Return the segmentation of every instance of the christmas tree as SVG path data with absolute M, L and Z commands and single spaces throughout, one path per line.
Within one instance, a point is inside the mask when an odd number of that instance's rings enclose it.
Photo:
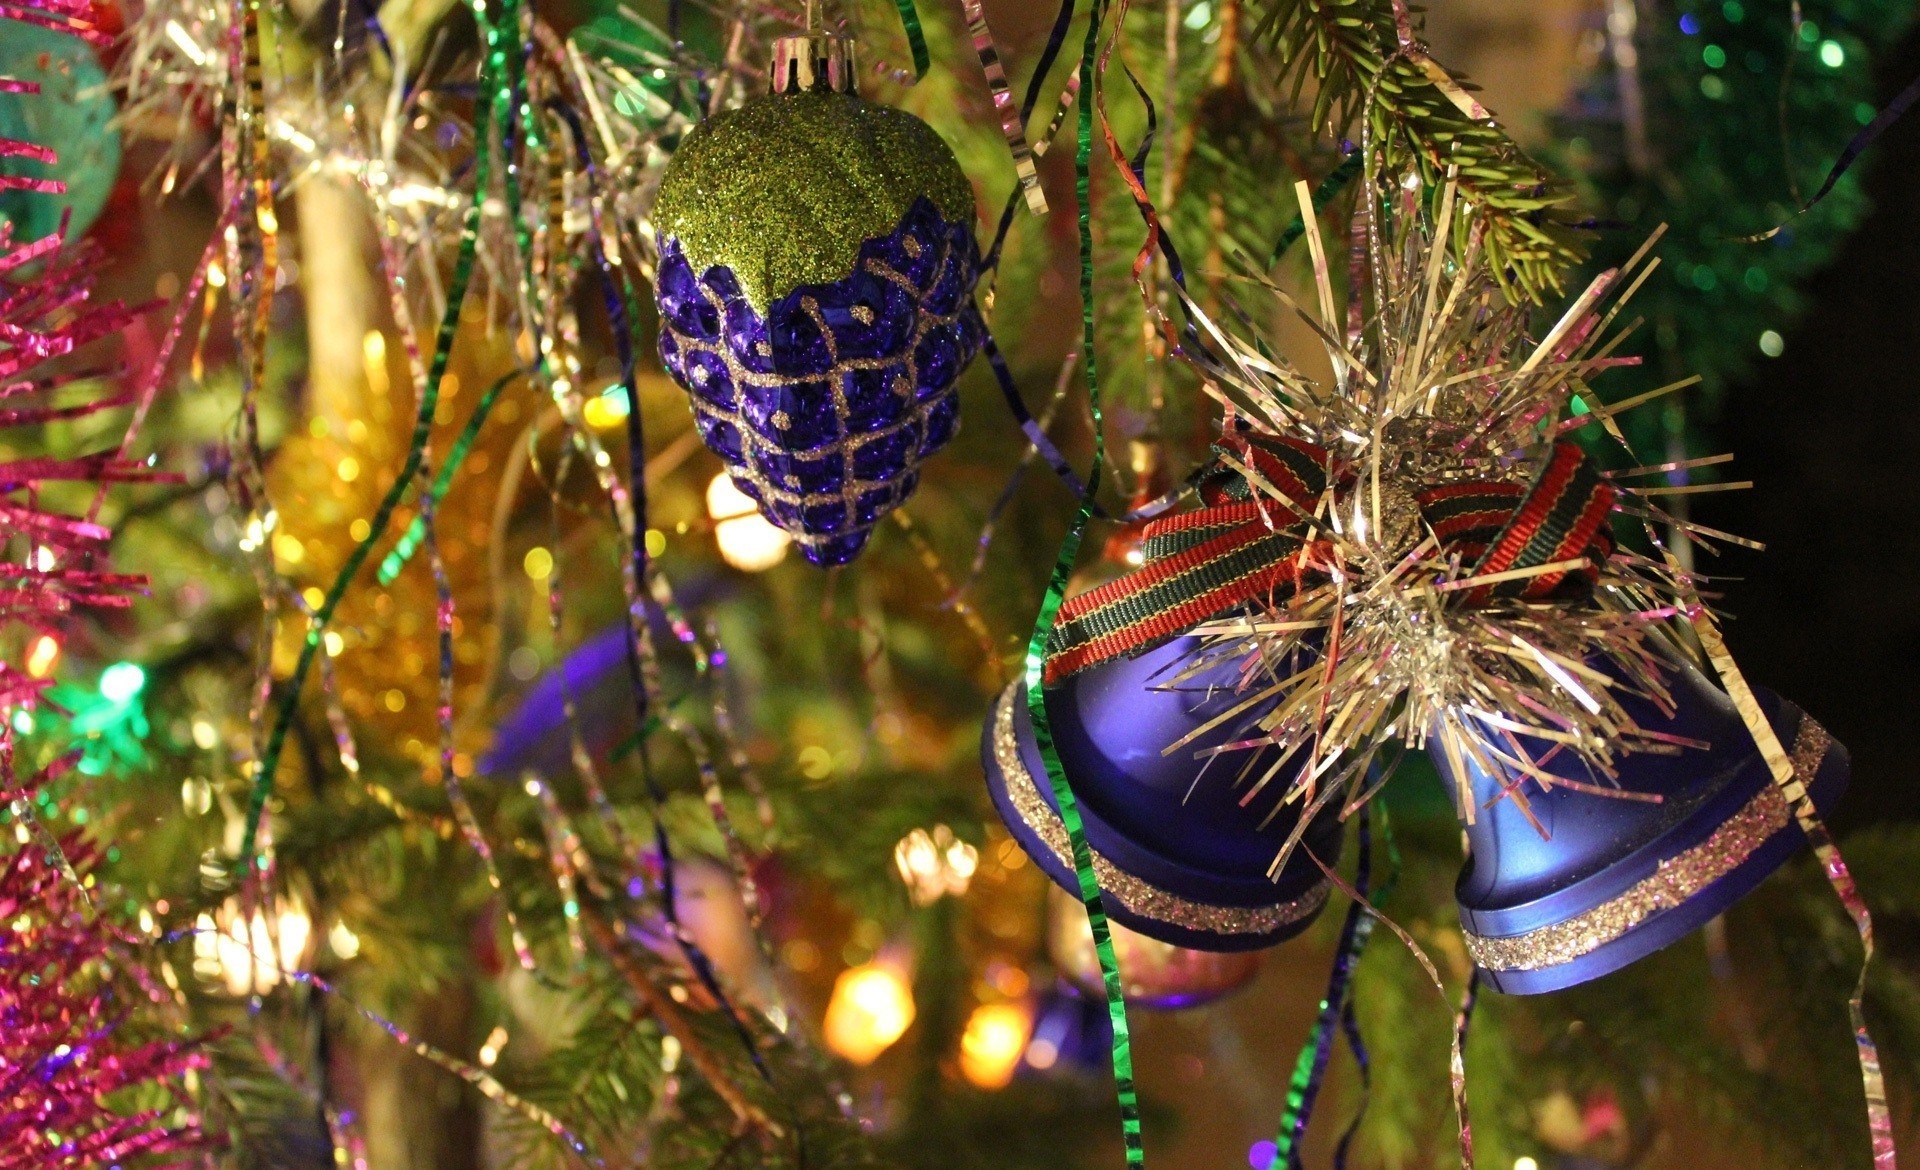
M 1272 497 L 1267 446 L 1232 447 L 1273 386 L 1388 384 L 1419 362 L 1378 343 L 1392 300 L 1490 370 L 1538 345 L 1572 439 L 1553 448 L 1594 490 L 1642 509 L 1543 564 L 1450 569 L 1499 608 L 1625 585 L 1596 566 L 1627 564 L 1690 649 L 1718 643 L 1688 567 L 1738 538 L 1695 522 L 1684 503 L 1718 484 L 1716 413 L 1804 307 L 1799 289 L 1866 212 L 1854 173 L 1796 215 L 1873 108 L 1870 66 L 1911 16 L 1893 0 L 1601 6 L 1582 76 L 1545 149 L 1525 150 L 1426 42 L 1425 16 L 1391 0 L 1230 0 L 1133 6 L 608 4 L 156 2 L 27 8 L 5 24 L 9 77 L 40 69 L 75 86 L 74 119 L 22 131 L 60 156 L 66 191 L 0 191 L 16 241 L 57 229 L 111 260 L 104 289 L 144 308 L 109 326 L 47 386 L 99 389 L 104 408 L 26 418 L 8 458 L 80 462 L 130 435 L 127 460 L 43 489 L 149 586 L 123 608 L 89 609 L 8 645 L 24 679 L 1 749 L 42 779 L 3 813 L 40 890 L 93 880 L 101 962 L 142 993 L 124 1012 L 87 1001 L 136 1065 L 97 1088 L 154 1159 L 238 1166 L 1056 1167 L 1122 1164 L 1115 1072 L 1151 1164 L 1452 1166 L 1466 1143 L 1480 1166 L 1866 1165 L 1871 1140 L 1845 1014 L 1862 950 L 1825 860 L 1803 850 L 1724 915 L 1632 965 L 1551 995 L 1508 995 L 1457 877 L 1466 768 L 1391 747 L 1396 714 L 1354 739 L 1285 864 L 1302 904 L 1242 951 L 1108 893 L 1117 931 L 1091 924 L 1076 892 L 1111 884 L 1048 778 L 1073 745 L 1037 737 L 1021 816 L 991 738 L 1049 704 L 1014 705 L 1105 585 L 1144 603 L 1170 518 Z M 1873 827 L 1839 843 L 1882 935 L 1863 1000 L 1901 1135 L 1920 1033 L 1904 875 L 1920 850 L 1908 827 Z M 1642 635 L 1609 631 L 1549 649 L 1531 709 L 1605 770 L 1623 722 L 1553 665 Z M 8 558 L 31 570 L 105 565 L 100 552 L 22 532 Z M 1581 290 L 1660 261 L 1616 319 Z M 1107 730 L 1160 760 L 1169 736 L 1120 717 Z M 1335 710 L 1366 704 L 1386 666 L 1326 692 Z M 124 158 L 105 159 L 87 110 L 114 121 Z M 1403 291 L 1446 279 L 1472 314 Z M 1699 374 L 1699 390 L 1610 411 Z M 1381 712 L 1417 709 L 1417 686 L 1381 699 Z M 1268 653 L 1315 657 L 1316 632 Z

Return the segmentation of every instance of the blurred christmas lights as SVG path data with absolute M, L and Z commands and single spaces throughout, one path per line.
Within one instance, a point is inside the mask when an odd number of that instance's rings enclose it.
M 1032 1011 L 1023 1001 L 979 1005 L 969 1016 L 961 1040 L 961 1071 L 968 1081 L 983 1089 L 996 1090 L 1009 1084 L 1026 1051 L 1032 1027 Z
M 261 909 L 255 909 L 250 918 L 245 915 L 238 898 L 231 898 L 214 914 L 202 913 L 197 920 L 194 946 L 196 974 L 220 981 L 231 996 L 265 995 L 289 974 L 303 969 L 312 935 L 312 921 L 298 898 L 276 899 L 271 923 Z
M 848 969 L 837 978 L 822 1025 L 828 1049 L 857 1066 L 869 1064 L 904 1034 L 917 1014 L 906 974 L 890 963 L 875 961 Z
M 945 896 L 960 896 L 965 894 L 978 865 L 978 852 L 975 847 L 956 838 L 948 826 L 939 824 L 931 831 L 915 828 L 898 842 L 894 851 L 895 864 L 915 906 L 927 906 Z
M 745 572 L 761 572 L 779 564 L 786 556 L 791 540 L 790 536 L 760 515 L 753 500 L 738 488 L 727 473 L 721 472 L 711 481 L 707 488 L 706 499 L 709 516 L 714 522 L 714 533 L 722 558 L 730 565 Z

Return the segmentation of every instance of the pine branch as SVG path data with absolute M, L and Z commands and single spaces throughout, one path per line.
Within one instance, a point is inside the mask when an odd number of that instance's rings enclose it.
M 1297 99 L 1311 81 L 1316 90 L 1310 116 L 1312 128 L 1335 136 L 1348 135 L 1358 116 L 1368 117 L 1382 173 L 1391 176 L 1413 167 L 1430 187 L 1437 187 L 1450 167 L 1458 167 L 1459 196 L 1480 214 L 1461 220 L 1456 230 L 1455 248 L 1465 243 L 1469 231 L 1480 230 L 1494 271 L 1510 299 L 1537 301 L 1562 290 L 1566 271 L 1583 260 L 1584 250 L 1573 229 L 1552 219 L 1552 213 L 1570 202 L 1571 194 L 1552 173 L 1526 155 L 1494 121 L 1470 119 L 1448 98 L 1423 66 L 1424 52 L 1401 51 L 1393 0 L 1259 0 L 1255 7 L 1263 10 L 1254 34 L 1276 55 L 1280 78 Z
M 612 929 L 596 911 L 588 910 L 586 921 L 596 946 L 626 982 L 649 1013 L 659 1020 L 664 1030 L 679 1041 L 689 1062 L 715 1092 L 719 1094 L 733 1113 L 737 1126 L 779 1136 L 783 1129 L 742 1092 L 733 1079 L 692 1028 L 679 1008 L 629 955 Z

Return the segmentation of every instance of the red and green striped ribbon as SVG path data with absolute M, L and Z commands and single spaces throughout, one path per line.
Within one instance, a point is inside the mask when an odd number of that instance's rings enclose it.
M 1130 1033 L 1121 976 L 1084 826 L 1052 734 L 1046 706 L 1043 678 L 1048 638 L 1089 521 L 1105 460 L 1102 413 L 1095 356 L 1090 171 L 1093 140 L 1092 118 L 1098 39 L 1106 14 L 1106 0 L 1091 0 L 1080 71 L 1082 102 L 1079 109 L 1076 165 L 1084 366 L 1094 442 L 1093 460 L 1074 520 L 1060 550 L 1024 656 L 1027 697 L 1035 737 L 1062 820 L 1068 832 L 1081 900 L 1086 909 L 1101 969 L 1112 1030 L 1112 1057 L 1127 1165 L 1136 1170 L 1144 1167 L 1139 1107 L 1134 1077 Z
M 1308 515 L 1328 482 L 1349 483 L 1350 473 L 1330 464 L 1326 452 L 1303 443 L 1266 436 L 1230 436 L 1215 446 L 1220 458 L 1197 477 L 1205 507 L 1146 525 L 1142 567 L 1064 603 L 1049 634 L 1046 681 L 1053 685 L 1086 668 L 1165 643 L 1212 619 L 1303 587 L 1303 578 L 1321 574 L 1319 548 L 1306 545 Z M 1482 606 L 1497 598 L 1543 599 L 1575 584 L 1588 585 L 1614 548 L 1607 528 L 1616 494 L 1576 444 L 1560 443 L 1530 487 L 1507 482 L 1462 482 L 1426 489 L 1415 495 L 1423 519 L 1444 548 L 1471 559 L 1476 577 L 1584 558 L 1586 567 L 1563 568 L 1474 587 L 1464 595 L 1465 604 Z M 1239 467 L 1243 462 L 1269 489 L 1256 494 Z

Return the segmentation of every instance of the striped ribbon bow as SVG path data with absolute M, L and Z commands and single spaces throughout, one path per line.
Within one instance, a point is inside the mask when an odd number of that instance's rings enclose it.
M 1309 442 L 1236 432 L 1215 445 L 1215 460 L 1197 479 L 1201 508 L 1149 523 L 1142 532 L 1143 567 L 1065 602 L 1050 636 L 1044 679 L 1049 686 L 1101 662 L 1151 649 L 1209 620 L 1327 579 L 1326 566 L 1333 542 L 1311 522 L 1331 484 L 1336 497 L 1357 483 L 1356 469 L 1339 466 L 1327 451 Z M 1457 555 L 1477 578 L 1579 558 L 1588 564 L 1460 590 L 1461 604 L 1484 605 L 1496 598 L 1545 599 L 1589 590 L 1613 546 L 1607 523 L 1616 494 L 1577 444 L 1560 442 L 1531 485 L 1499 481 L 1455 481 L 1415 491 L 1420 520 L 1449 557 Z

